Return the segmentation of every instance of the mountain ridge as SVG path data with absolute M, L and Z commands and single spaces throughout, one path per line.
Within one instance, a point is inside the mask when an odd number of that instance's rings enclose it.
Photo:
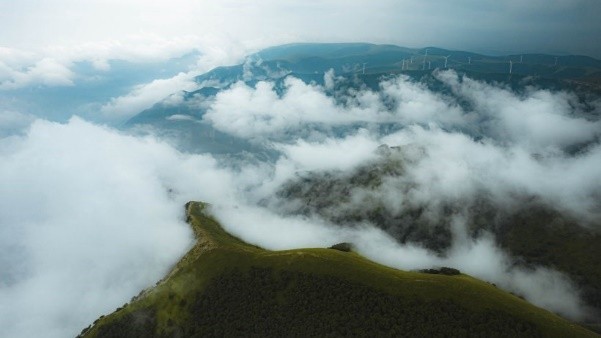
M 275 335 L 279 332 L 305 332 L 299 330 L 313 328 L 308 334 L 335 335 L 345 333 L 355 335 L 367 335 L 366 327 L 380 327 L 384 335 L 446 334 L 510 334 L 514 336 L 564 336 L 593 337 L 597 335 L 551 313 L 536 307 L 487 283 L 465 275 L 447 276 L 397 270 L 374 263 L 355 253 L 323 248 L 268 251 L 246 243 L 226 232 L 210 214 L 210 205 L 190 201 L 186 206 L 187 220 L 193 229 L 198 241 L 166 277 L 150 290 L 146 290 L 110 315 L 101 317 L 91 326 L 83 330 L 80 337 L 162 337 L 246 334 Z M 367 312 L 360 304 L 369 307 L 384 308 L 383 312 Z M 309 323 L 295 321 L 299 312 L 308 317 Z M 353 322 L 353 318 L 361 318 L 364 327 Z M 298 304 L 303 298 L 310 302 L 305 307 Z M 286 311 L 282 313 L 270 311 L 272 307 Z M 252 316 L 259 312 L 263 317 Z
M 181 95 L 182 101 L 174 105 L 169 98 L 135 115 L 123 124 L 122 128 L 127 129 L 148 126 L 171 133 L 183 133 L 185 139 L 195 147 L 204 146 L 205 150 L 229 153 L 253 148 L 242 140 L 228 135 L 223 135 L 209 124 L 203 122 L 203 117 L 218 94 L 229 89 L 236 83 L 241 82 L 251 87 L 262 81 L 272 82 L 276 91 L 281 95 L 284 91 L 283 84 L 287 78 L 294 77 L 308 84 L 325 85 L 325 74 L 331 70 L 335 76 L 343 78 L 358 90 L 362 85 L 376 91 L 383 79 L 392 76 L 403 75 L 415 82 L 433 82 L 437 71 L 451 69 L 460 75 L 489 83 L 500 83 L 522 91 L 529 86 L 556 91 L 567 90 L 597 95 L 601 94 L 601 60 L 583 56 L 557 56 L 545 54 L 522 54 L 499 56 L 492 56 L 464 51 L 455 51 L 433 47 L 414 49 L 392 45 L 382 45 L 358 43 L 302 43 L 270 47 L 248 56 L 243 63 L 229 66 L 221 66 L 194 77 L 199 89 L 171 95 Z M 224 142 L 215 142 L 210 138 L 184 131 L 192 125 L 208 135 L 219 134 Z M 231 147 L 224 145 L 234 143 Z

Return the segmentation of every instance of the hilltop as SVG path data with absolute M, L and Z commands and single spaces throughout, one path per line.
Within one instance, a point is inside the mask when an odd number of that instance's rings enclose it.
M 81 337 L 188 337 L 214 335 L 247 336 L 317 335 L 322 336 L 458 336 L 473 335 L 496 336 L 518 336 L 595 337 L 594 333 L 533 305 L 492 285 L 463 274 L 447 275 L 396 270 L 374 263 L 351 251 L 320 248 L 270 251 L 248 244 L 226 232 L 210 214 L 210 205 L 190 201 L 186 206 L 187 219 L 197 237 L 197 243 L 156 287 L 146 290 L 110 315 L 101 317 L 91 326 L 83 330 Z

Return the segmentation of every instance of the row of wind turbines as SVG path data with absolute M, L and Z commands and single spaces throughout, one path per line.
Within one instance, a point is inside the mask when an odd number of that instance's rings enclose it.
M 510 59 L 509 62 L 509 74 L 512 74 L 513 70 L 513 64 L 519 62 L 514 62 L 514 61 Z M 557 66 L 558 64 L 558 60 L 559 56 L 558 58 L 557 56 L 553 58 L 555 59 L 554 66 Z M 523 55 L 520 55 L 520 62 L 518 63 L 523 63 Z
M 410 65 L 414 63 L 414 56 L 412 56 L 408 59 L 402 59 L 401 71 L 410 70 Z M 421 59 L 422 63 L 421 68 L 422 70 L 426 70 L 426 63 L 428 64 L 427 69 L 431 69 L 432 61 L 427 61 L 428 55 L 428 49 L 425 49 L 425 53 Z M 520 55 L 520 61 L 518 62 L 512 60 L 508 60 L 508 73 L 512 75 L 513 69 L 513 63 L 523 63 L 524 55 Z M 445 69 L 449 66 L 448 62 L 451 55 L 442 56 L 438 55 L 434 55 L 433 57 L 440 57 L 444 58 L 444 64 L 443 68 Z M 472 56 L 467 56 L 467 65 L 472 65 Z M 456 60 L 454 64 L 464 66 L 466 63 Z M 558 66 L 558 57 L 554 57 L 555 59 L 554 66 Z M 363 64 L 363 75 L 365 72 L 365 64 Z
M 409 65 L 413 63 L 413 56 L 409 59 L 402 59 L 402 65 L 401 70 L 409 70 Z M 428 49 L 426 49 L 424 56 L 422 60 L 422 70 L 426 70 L 426 66 L 426 62 L 428 62 L 428 67 L 427 69 L 431 69 L 431 61 L 426 61 L 428 56 Z M 444 69 L 448 68 L 448 60 L 452 55 L 447 55 L 445 56 L 441 56 L 444 60 Z M 511 74 L 513 70 L 513 60 L 509 60 L 509 74 Z M 470 65 L 472 64 L 472 57 L 467 55 L 467 64 Z M 518 63 L 523 63 L 523 55 L 520 55 L 520 62 Z M 457 61 L 456 62 L 463 65 L 465 64 Z M 557 57 L 555 63 L 557 65 Z
M 422 64 L 421 68 L 422 70 L 426 70 L 426 62 L 428 65 L 427 69 L 431 69 L 432 63 L 432 61 L 427 61 L 428 55 L 428 49 L 426 49 L 424 55 L 422 59 Z M 410 65 L 414 63 L 414 56 L 411 56 L 410 59 L 403 59 L 402 62 L 401 70 L 408 70 L 410 69 Z M 434 55 L 434 57 L 440 57 L 444 58 L 444 64 L 443 68 L 448 68 L 448 61 L 451 56 L 451 55 L 442 56 Z M 471 64 L 471 57 L 467 57 L 468 61 L 468 64 Z
M 412 56 L 408 59 L 402 59 L 401 71 L 415 70 L 419 70 L 420 68 L 419 66 L 415 67 L 411 67 L 415 60 L 416 65 L 421 59 L 421 70 L 432 69 L 432 59 L 428 60 L 428 50 L 426 47 L 423 57 L 416 56 Z M 513 74 L 513 64 L 522 64 L 524 61 L 524 55 L 520 55 L 520 59 L 519 62 L 514 61 L 510 58 L 507 62 L 508 62 L 508 74 Z M 478 62 L 481 60 L 472 60 L 472 56 L 466 56 L 467 63 L 457 60 L 453 60 L 455 66 L 461 66 L 472 65 L 472 62 Z M 453 68 L 449 66 L 449 58 L 453 55 L 448 55 L 444 56 L 440 55 L 430 55 L 431 58 L 439 59 L 442 58 L 444 59 L 444 65 L 442 69 Z M 367 62 L 363 62 L 360 69 L 362 74 L 365 74 Z M 555 59 L 554 66 L 558 66 L 558 58 L 560 57 L 555 56 L 554 59 Z

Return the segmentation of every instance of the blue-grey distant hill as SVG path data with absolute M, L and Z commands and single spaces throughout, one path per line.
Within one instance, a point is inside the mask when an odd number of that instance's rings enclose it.
M 504 83 L 518 90 L 528 85 L 553 90 L 565 89 L 601 93 L 601 61 L 587 56 L 568 55 L 522 54 L 499 56 L 491 56 L 465 51 L 456 51 L 433 47 L 415 49 L 389 45 L 379 45 L 363 43 L 297 43 L 267 48 L 248 56 L 242 64 L 218 67 L 195 78 L 200 87 L 197 91 L 183 93 L 183 102 L 177 105 L 161 103 L 138 114 L 125 123 L 124 128 L 150 126 L 163 132 L 177 134 L 183 148 L 196 151 L 209 151 L 215 153 L 227 153 L 256 150 L 248 142 L 220 132 L 201 121 L 213 96 L 240 80 L 253 87 L 258 81 L 273 81 L 277 89 L 283 90 L 282 82 L 288 77 L 293 76 L 307 83 L 324 84 L 324 74 L 332 69 L 337 75 L 351 80 L 349 84 L 377 89 L 382 78 L 390 75 L 404 74 L 415 80 L 425 82 L 433 91 L 445 90 L 431 74 L 437 70 L 452 69 L 461 74 L 484 81 Z
M 455 51 L 432 47 L 417 49 L 413 49 L 391 45 L 380 45 L 357 43 L 307 44 L 292 44 L 268 48 L 250 56 L 247 61 L 261 64 L 275 71 L 285 69 L 292 73 L 305 74 L 323 73 L 332 68 L 337 74 L 352 74 L 363 75 L 368 74 L 425 71 L 444 68 L 446 56 L 447 67 L 472 73 L 495 74 L 509 74 L 511 60 L 512 64 L 512 75 L 533 76 L 560 79 L 579 79 L 584 81 L 601 80 L 601 61 L 590 57 L 573 55 L 565 56 L 558 56 L 542 54 L 529 54 L 498 56 L 490 56 L 464 51 Z M 210 79 L 224 79 L 243 78 L 243 64 L 229 67 L 219 67 L 198 77 L 199 81 Z M 365 74 L 362 70 L 365 63 Z M 265 75 L 259 72 L 258 76 Z

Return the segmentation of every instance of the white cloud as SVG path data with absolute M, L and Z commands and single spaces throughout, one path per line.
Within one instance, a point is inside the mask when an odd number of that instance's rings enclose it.
M 171 94 L 181 91 L 190 91 L 196 88 L 197 84 L 194 81 L 193 74 L 187 73 L 181 73 L 171 78 L 155 80 L 146 84 L 136 86 L 131 92 L 126 95 L 111 99 L 110 101 L 102 106 L 100 110 L 103 119 L 111 121 L 123 121 L 165 99 L 171 102 L 169 98 Z M 177 99 L 177 97 L 170 99 Z
M 12 68 L 4 64 L 0 61 L 0 90 L 13 89 L 21 88 L 26 86 L 39 84 L 47 86 L 72 86 L 75 75 L 69 68 L 69 66 L 51 58 L 43 58 L 23 70 Z
M 231 89 L 219 93 L 208 112 L 204 115 L 203 119 L 212 123 L 216 128 L 240 137 L 250 137 L 268 134 L 283 132 L 288 128 L 293 128 L 303 122 L 309 122 L 316 118 L 322 121 L 330 117 L 335 118 L 336 112 L 332 101 L 319 91 L 297 79 L 287 80 L 289 91 L 283 98 L 279 98 L 271 82 L 259 82 L 254 89 L 241 82 L 234 84 Z M 302 91 L 303 95 L 302 99 L 299 97 Z M 291 94 L 293 90 L 297 94 Z
M 146 33 L 140 33 L 121 36 L 117 39 L 87 41 L 76 44 L 63 44 L 46 46 L 28 51 L 21 50 L 14 48 L 0 47 L 0 89 L 13 89 L 38 85 L 57 86 L 72 85 L 77 76 L 71 68 L 74 63 L 86 61 L 90 62 L 97 71 L 105 72 L 111 69 L 109 61 L 114 60 L 121 60 L 130 62 L 135 64 L 164 61 L 182 56 L 189 53 L 200 53 L 196 64 L 190 65 L 190 71 L 198 74 L 225 64 L 234 64 L 243 59 L 246 54 L 257 49 L 246 46 L 234 41 L 230 38 L 207 35 L 200 36 L 188 35 L 167 38 L 159 35 Z
M 197 121 L 195 118 L 189 115 L 177 114 L 173 115 L 171 115 L 165 118 L 168 120 L 175 121 Z
M 103 71 L 109 71 L 111 67 L 107 59 L 101 59 L 97 58 L 99 59 L 92 59 L 92 65 L 96 70 Z
M 375 148 L 378 144 L 403 145 L 413 144 L 423 148 L 425 157 L 416 159 L 408 171 L 406 181 L 417 183 L 424 188 L 411 190 L 408 200 L 425 205 L 441 200 L 456 201 L 475 195 L 483 189 L 505 201 L 516 193 L 537 196 L 548 203 L 584 219 L 595 219 L 601 212 L 601 203 L 596 194 L 601 177 L 592 170 L 601 159 L 596 138 L 601 132 L 600 122 L 584 119 L 573 95 L 563 92 L 551 92 L 532 88 L 521 94 L 506 89 L 465 78 L 460 82 L 455 72 L 442 72 L 437 76 L 452 88 L 456 98 L 429 91 L 427 87 L 401 76 L 381 82 L 379 94 L 369 90 L 338 92 L 326 96 L 325 88 L 288 77 L 285 83 L 285 92 L 280 96 L 269 82 L 259 82 L 255 89 L 240 82 L 219 94 L 203 118 L 218 129 L 243 138 L 259 138 L 286 143 L 275 147 L 283 152 L 298 170 L 316 170 L 350 168 L 374 157 L 369 147 Z M 342 139 L 331 139 L 336 134 L 327 131 L 333 127 L 345 127 L 345 136 L 355 128 L 352 123 L 395 123 L 401 130 L 378 136 L 377 128 Z M 576 156 L 564 153 L 564 149 L 586 143 L 591 143 L 586 151 Z M 471 103 L 470 111 L 464 111 L 455 100 L 463 100 Z M 474 142 L 473 136 L 454 130 L 466 130 L 483 139 Z M 579 176 L 562 177 L 564 172 L 580 172 Z
M 293 77 L 286 78 L 284 82 L 285 92 L 280 96 L 274 87 L 275 83 L 262 81 L 253 88 L 242 82 L 235 83 L 230 89 L 220 92 L 203 119 L 213 124 L 216 128 L 240 137 L 274 137 L 285 135 L 287 131 L 298 131 L 313 123 L 325 126 L 342 126 L 357 123 L 438 123 L 445 125 L 464 124 L 462 113 L 457 107 L 431 92 L 424 85 L 410 81 L 409 77 L 401 76 L 382 83 L 380 92 L 365 90 L 334 93 L 334 96 L 328 96 L 323 87 L 313 84 L 307 84 Z M 326 75 L 329 87 L 334 85 L 332 75 Z M 386 107 L 385 101 L 396 106 L 391 110 Z
M 214 170 L 215 162 L 209 157 L 183 155 L 151 138 L 134 138 L 75 119 L 64 125 L 37 120 L 25 136 L 0 139 L 0 172 L 3 182 L 0 186 L 0 279 L 0 333 L 7 337 L 57 337 L 74 336 L 101 314 L 112 311 L 138 293 L 143 288 L 151 286 L 163 276 L 192 243 L 191 230 L 183 221 L 183 204 L 190 199 L 210 200 L 214 197 L 227 195 L 228 174 Z
M 349 170 L 359 165 L 376 158 L 376 154 L 374 151 L 380 144 L 378 141 L 370 137 L 366 130 L 360 130 L 358 134 L 349 136 L 343 139 L 327 139 L 321 142 L 308 142 L 304 140 L 299 140 L 295 144 L 287 145 L 283 145 L 279 147 L 288 159 L 294 163 L 299 168 L 310 171 L 333 170 Z
M 3 110 L 0 113 L 0 137 L 18 132 L 29 126 L 33 122 L 35 118 L 28 114 L 15 111 Z
M 36 59 L 36 55 L 34 53 L 28 52 L 14 48 L 0 46 L 0 61 L 8 66 L 13 68 L 17 67 L 21 67 L 25 63 L 31 63 Z
M 411 82 L 409 78 L 405 76 L 399 76 L 387 81 L 381 83 L 382 96 L 395 105 L 394 110 L 399 116 L 399 122 L 406 124 L 421 124 L 436 123 L 443 126 L 461 126 L 469 123 L 469 115 L 464 113 L 456 104 L 452 103 L 449 99 L 431 91 L 424 84 Z
M 526 147 L 533 151 L 544 151 L 590 141 L 601 132 L 601 123 L 588 121 L 573 115 L 580 112 L 572 107 L 573 103 L 579 101 L 566 92 L 551 92 L 547 90 L 531 89 L 522 96 L 501 88 L 467 78 L 460 82 L 457 74 L 452 71 L 446 71 L 438 74 L 439 79 L 451 86 L 454 92 L 474 104 L 474 109 L 481 115 L 489 119 L 490 136 L 494 137 L 505 142 L 514 142 Z M 482 125 L 486 126 L 487 122 Z
M 271 250 L 280 250 L 296 248 L 327 247 L 341 242 L 341 236 L 347 236 L 319 219 L 310 219 L 299 217 L 290 217 L 284 218 L 265 209 L 243 204 L 233 205 L 228 203 L 215 206 L 211 210 L 220 220 L 227 230 L 239 236 L 250 243 L 256 244 Z
M 116 59 L 134 62 L 150 62 L 165 61 L 195 51 L 202 46 L 202 39 L 194 35 L 186 35 L 169 38 L 155 34 L 145 33 L 137 33 L 135 34 L 128 34 L 115 39 L 85 41 L 80 44 L 66 45 L 54 45 L 46 47 L 41 53 L 46 53 L 65 60 L 76 61 L 81 61 L 88 60 L 96 62 L 99 67 L 108 60 Z

